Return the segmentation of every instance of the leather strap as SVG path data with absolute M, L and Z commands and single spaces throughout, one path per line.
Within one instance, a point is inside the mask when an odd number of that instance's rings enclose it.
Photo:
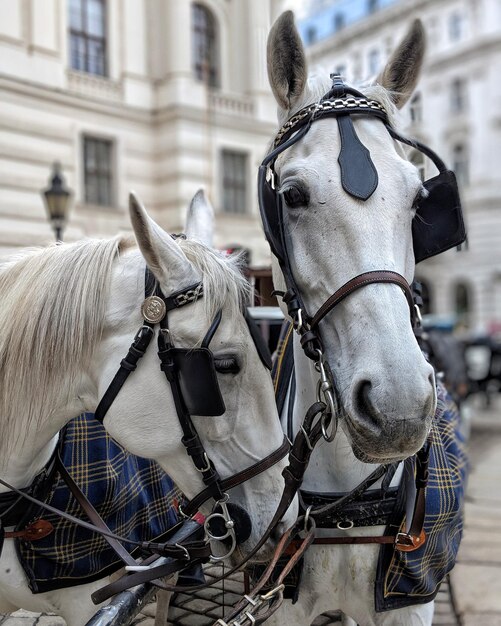
M 42 519 L 38 519 L 22 530 L 16 531 L 7 531 L 3 534 L 5 538 L 16 538 L 28 541 L 36 541 L 45 538 L 53 532 L 53 524 L 47 520 Z
M 273 530 L 288 509 L 303 480 L 304 473 L 315 445 L 322 437 L 322 426 L 320 418 L 315 421 L 316 417 L 325 411 L 326 405 L 321 402 L 316 402 L 311 406 L 306 415 L 303 423 L 303 427 L 296 436 L 289 457 L 289 464 L 284 470 L 282 474 L 285 480 L 285 486 L 280 501 L 269 525 L 259 541 L 246 558 L 223 575 L 206 584 L 195 586 L 178 586 L 163 584 L 161 588 L 168 591 L 179 592 L 195 591 L 207 588 L 228 577 L 243 567 L 261 548 L 269 538 Z M 150 581 L 155 578 L 161 578 L 169 575 L 177 570 L 168 564 L 145 571 L 132 573 L 114 582 L 110 593 L 110 585 L 92 594 L 93 602 L 98 603 L 125 589 Z M 189 562 L 194 564 L 200 562 L 194 559 Z
M 415 316 L 414 301 L 412 292 L 406 279 L 396 272 L 385 270 L 376 270 L 363 273 L 348 281 L 325 301 L 309 323 L 312 330 L 316 328 L 321 320 L 335 307 L 348 296 L 357 290 L 367 285 L 375 283 L 391 283 L 396 284 L 401 287 L 407 299 L 411 313 L 411 318 L 414 323 Z
M 271 454 L 247 468 L 228 478 L 221 480 L 221 487 L 223 491 L 227 491 L 257 475 L 265 471 L 271 467 L 286 456 L 290 449 L 290 443 L 285 435 L 282 445 Z M 181 513 L 190 518 L 200 507 L 204 503 L 211 497 L 211 490 L 207 488 L 200 492 L 182 508 Z

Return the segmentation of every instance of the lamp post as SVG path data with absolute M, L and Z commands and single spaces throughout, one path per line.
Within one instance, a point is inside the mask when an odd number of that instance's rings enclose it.
M 70 199 L 72 194 L 70 190 L 66 187 L 60 164 L 56 162 L 54 162 L 49 182 L 50 186 L 46 189 L 42 190 L 42 196 L 43 196 L 48 217 L 56 238 L 56 242 L 62 242 L 62 234 L 67 221 L 69 209 Z

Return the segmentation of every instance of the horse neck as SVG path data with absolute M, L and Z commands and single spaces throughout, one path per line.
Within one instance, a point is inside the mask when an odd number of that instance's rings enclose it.
M 328 443 L 321 438 L 314 450 L 304 478 L 303 487 L 307 491 L 345 492 L 354 488 L 375 469 L 376 465 L 364 463 L 358 460 L 353 453 L 349 442 L 344 432 L 340 420 L 334 442 Z M 299 338 L 295 334 L 294 339 L 294 358 L 296 385 L 293 419 L 294 433 L 298 431 L 308 409 L 316 400 L 317 383 L 319 376 L 315 369 L 312 361 L 305 356 L 299 342 Z
M 0 477 L 17 488 L 21 488 L 29 486 L 37 474 L 43 469 L 50 459 L 58 441 L 58 433 L 69 421 L 91 406 L 95 406 L 96 402 L 89 390 L 89 385 L 84 383 L 83 376 L 76 389 L 62 391 L 61 396 L 71 398 L 65 405 L 59 407 L 44 419 L 29 427 L 29 431 L 16 438 L 15 444 L 6 451 L 0 462 Z M 0 486 L 0 493 L 8 490 Z

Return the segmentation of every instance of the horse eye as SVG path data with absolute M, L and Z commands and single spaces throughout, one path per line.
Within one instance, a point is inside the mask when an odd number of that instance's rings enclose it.
M 294 185 L 292 185 L 283 192 L 283 196 L 288 207 L 292 208 L 296 208 L 308 205 L 309 199 L 309 195 L 305 189 Z
M 236 374 L 240 372 L 240 367 L 236 358 L 234 357 L 214 357 L 214 365 L 217 372 L 225 374 L 229 373 Z

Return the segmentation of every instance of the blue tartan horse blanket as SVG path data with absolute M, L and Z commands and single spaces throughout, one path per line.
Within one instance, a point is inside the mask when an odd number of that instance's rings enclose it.
M 136 541 L 152 539 L 161 535 L 177 522 L 180 493 L 171 480 L 155 462 L 132 455 L 109 437 L 103 426 L 87 412 L 70 421 L 60 433 L 59 454 L 65 468 L 102 517 L 112 532 Z M 17 539 L 17 552 L 33 593 L 39 593 L 90 582 L 105 577 L 122 567 L 122 562 L 101 536 L 32 505 L 18 525 L 19 529 L 42 517 L 53 524 L 55 530 L 47 537 L 32 542 Z M 88 520 L 56 471 L 52 489 L 46 499 L 46 503 L 82 519 Z M 130 552 L 133 546 L 124 544 Z
M 390 544 L 382 545 L 378 561 L 375 589 L 375 609 L 379 612 L 430 602 L 434 599 L 445 576 L 454 566 L 463 531 L 463 508 L 468 464 L 464 440 L 459 429 L 460 416 L 456 405 L 442 383 L 437 381 L 438 403 L 430 434 L 429 478 L 426 490 L 426 503 L 424 527 L 426 541 L 419 549 L 412 552 L 399 552 Z M 286 322 L 283 327 L 274 360 L 273 374 L 278 407 L 280 413 L 293 369 L 292 327 Z M 400 531 L 405 531 L 405 481 L 402 480 L 398 491 L 396 505 L 384 534 L 393 535 Z M 414 459 L 410 458 L 405 461 L 407 471 L 414 472 Z

